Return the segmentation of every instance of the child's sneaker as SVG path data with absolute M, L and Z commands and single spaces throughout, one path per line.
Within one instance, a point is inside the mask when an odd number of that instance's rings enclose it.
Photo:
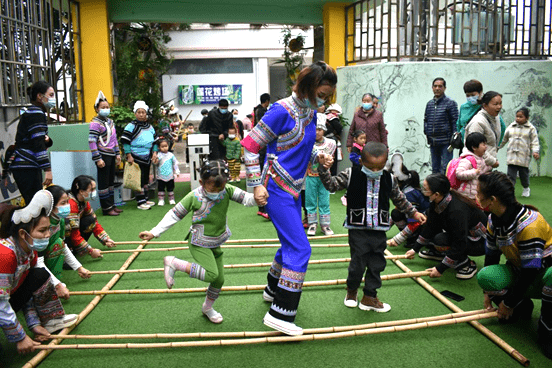
M 219 324 L 223 321 L 223 318 L 221 314 L 213 309 L 214 308 L 211 308 L 207 310 L 202 310 L 202 312 L 212 323 Z
M 382 303 L 377 297 L 371 297 L 364 295 L 361 301 L 358 306 L 360 310 L 370 311 L 374 311 L 382 313 L 387 312 L 391 309 L 390 305 L 386 303 Z
M 528 187 L 529 188 L 524 188 L 521 195 L 523 197 L 530 197 L 530 188 Z
M 158 206 L 164 206 L 165 204 L 164 199 L 160 199 L 158 202 Z
M 172 263 L 175 257 L 173 256 L 167 256 L 165 257 L 164 258 L 164 276 L 168 289 L 171 289 L 173 286 L 175 281 L 174 278 L 175 272 L 176 270 Z
M 321 226 L 321 229 L 325 236 L 335 235 L 334 234 L 334 233 L 329 226 Z
M 341 202 L 343 206 L 347 206 L 347 196 L 345 195 L 344 194 L 341 198 Z
M 316 233 L 317 228 L 317 224 L 315 223 L 311 224 L 310 224 L 307 230 L 307 235 L 310 236 L 314 236 Z
M 351 290 L 347 288 L 347 293 L 346 297 L 344 301 L 344 305 L 350 308 L 356 308 L 358 304 L 357 293 L 357 289 L 353 290 Z
M 170 205 L 175 205 L 176 203 L 174 199 L 170 199 L 169 202 Z
M 138 209 L 143 210 L 149 210 L 150 208 L 151 207 L 144 203 L 142 204 L 137 206 Z
M 477 273 L 477 267 L 474 261 L 469 261 L 469 264 L 456 272 L 456 278 L 465 280 L 470 279 Z
M 272 316 L 268 311 L 263 319 L 263 323 L 267 326 L 283 333 L 287 335 L 294 336 L 298 336 L 303 334 L 303 329 L 291 322 L 284 321 Z
M 425 250 L 421 250 L 418 254 L 420 258 L 429 259 L 438 261 L 442 261 L 445 257 L 445 253 L 443 252 L 438 252 L 437 250 L 433 249 L 423 249 Z
M 149 206 L 154 206 L 155 204 L 155 202 L 147 200 L 145 204 Z
M 67 314 L 62 317 L 49 320 L 43 326 L 49 333 L 53 333 L 67 327 L 74 325 L 78 320 L 78 314 Z

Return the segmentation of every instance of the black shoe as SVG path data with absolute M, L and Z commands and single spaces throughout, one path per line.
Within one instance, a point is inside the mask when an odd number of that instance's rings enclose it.
M 477 272 L 477 268 L 476 263 L 470 260 L 467 266 L 466 266 L 461 269 L 457 270 L 456 277 L 456 278 L 464 280 L 471 279 Z
M 514 323 L 520 320 L 530 320 L 531 318 L 534 307 L 533 301 L 529 298 L 524 298 L 514 309 L 512 315 L 508 320 L 502 319 L 498 320 L 500 324 L 509 324 Z
M 540 346 L 543 353 L 547 358 L 552 359 L 552 330 L 548 330 L 542 321 L 542 315 L 539 320 L 538 327 L 538 343 Z
M 425 250 L 421 250 L 418 254 L 420 258 L 429 259 L 438 261 L 442 261 L 445 257 L 445 253 L 443 252 L 439 252 L 434 249 L 423 249 Z

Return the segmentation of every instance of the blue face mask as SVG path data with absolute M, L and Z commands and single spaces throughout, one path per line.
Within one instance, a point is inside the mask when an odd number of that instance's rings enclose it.
M 467 97 L 467 100 L 470 104 L 475 105 L 476 105 L 479 97 L 479 95 L 475 95 L 477 96 L 473 96 Z
M 26 244 L 28 245 L 30 249 L 39 252 L 43 251 L 48 247 L 49 241 L 49 237 L 45 238 L 38 239 L 31 237 L 28 233 L 26 234 L 30 236 L 34 243 L 30 244 L 25 240 Z
M 212 193 L 205 190 L 206 197 L 211 200 L 214 201 L 216 201 L 224 198 L 225 192 L 225 190 L 224 190 L 220 192 Z
M 93 200 L 97 197 L 97 193 L 95 189 L 94 191 L 93 191 L 89 193 L 88 194 L 88 195 L 83 198 L 88 201 Z
M 228 111 L 228 109 L 219 108 L 219 110 L 222 114 L 226 114 Z
M 99 111 L 99 115 L 103 117 L 108 117 L 110 114 L 110 108 L 105 108 L 107 109 L 100 109 Z
M 51 109 L 55 107 L 57 102 L 56 98 L 48 98 L 48 100 L 44 105 L 47 109 Z
M 368 179 L 377 179 L 382 176 L 383 170 L 384 169 L 377 171 L 373 171 L 368 168 L 364 166 L 362 166 L 361 171 L 366 175 Z
M 57 207 L 58 211 L 57 215 L 61 218 L 66 218 L 70 213 L 70 205 L 68 204 L 66 205 Z
M 364 110 L 368 110 L 372 109 L 373 106 L 372 103 L 363 103 L 362 106 Z

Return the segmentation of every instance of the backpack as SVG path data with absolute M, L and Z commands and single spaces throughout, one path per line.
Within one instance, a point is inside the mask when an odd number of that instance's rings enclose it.
M 477 170 L 477 163 L 474 157 L 470 155 L 463 157 L 458 157 L 453 159 L 448 163 L 446 171 L 446 175 L 451 185 L 451 188 L 457 190 L 463 184 L 462 190 L 466 187 L 467 183 L 466 181 L 459 180 L 456 176 L 456 171 L 461 160 L 464 158 L 468 159 L 471 163 L 473 168 Z
M 9 170 L 9 168 L 15 158 L 15 145 L 10 145 L 6 150 L 3 157 L 0 158 L 1 160 L 2 176 L 1 174 L 2 179 L 4 179 L 8 176 Z

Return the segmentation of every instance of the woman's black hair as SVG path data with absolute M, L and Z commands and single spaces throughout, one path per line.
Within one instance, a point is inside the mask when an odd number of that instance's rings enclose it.
M 62 187 L 58 185 L 51 185 L 46 188 L 46 190 L 50 192 L 52 195 L 54 200 L 53 202 L 55 207 L 57 205 L 64 193 L 65 194 L 66 194 L 66 190 Z
M 478 148 L 481 143 L 486 143 L 487 141 L 485 135 L 479 132 L 474 132 L 469 134 L 466 138 L 465 142 L 465 146 L 469 151 L 473 153 L 474 148 Z
M 367 134 L 362 130 L 356 130 L 352 135 L 353 138 L 357 138 L 362 135 L 365 134 Z
M 327 85 L 334 87 L 337 83 L 337 75 L 334 69 L 323 61 L 318 61 L 303 69 L 298 75 L 296 83 L 293 88 L 294 91 L 300 99 L 307 97 L 312 104 L 316 107 L 316 91 L 320 86 Z
M 71 189 L 71 193 L 77 198 L 77 197 L 79 190 L 81 190 L 86 191 L 93 181 L 95 183 L 95 179 L 91 176 L 87 175 L 80 175 L 75 178 L 72 183 Z
M 416 189 L 421 190 L 420 179 L 419 174 L 414 170 L 408 170 L 408 172 L 410 175 L 410 177 L 408 181 L 408 184 L 412 187 Z
M 99 106 L 101 102 L 107 102 L 109 105 L 109 101 L 108 103 L 107 98 L 100 98 L 94 106 L 94 109 L 98 109 Z
M 429 188 L 433 193 L 438 193 L 444 196 L 450 193 L 450 184 L 449 180 L 445 174 L 441 173 L 432 173 L 425 178 Z
M 506 207 L 516 206 L 520 205 L 515 196 L 515 188 L 513 183 L 506 174 L 498 171 L 493 171 L 482 174 L 478 178 L 479 183 L 478 187 L 478 191 L 482 194 L 484 198 L 489 198 L 493 196 L 499 200 Z M 535 207 L 527 205 L 525 206 L 538 211 Z
M 229 179 L 229 170 L 226 163 L 222 160 L 206 160 L 203 164 L 198 170 L 200 175 L 201 180 L 205 183 L 210 178 L 214 178 L 216 187 L 219 187 L 225 182 Z
M 51 87 L 53 87 L 49 83 L 43 80 L 41 80 L 36 82 L 31 86 L 27 88 L 27 94 L 30 98 L 31 101 L 35 101 L 37 100 L 37 96 L 40 92 L 40 94 L 45 94 L 47 90 Z
M 522 114 L 526 117 L 524 118 L 529 119 L 529 109 L 525 107 L 523 107 L 519 109 L 516 111 L 516 115 L 518 112 L 522 112 Z
M 486 104 L 487 106 L 493 98 L 497 96 L 503 97 L 501 96 L 503 95 L 495 91 L 488 91 L 476 102 L 480 105 Z
M 13 214 L 15 210 L 19 209 L 22 207 L 5 204 L 0 204 L 0 238 L 3 239 L 11 237 L 17 238 L 19 230 L 21 229 L 25 230 L 29 235 L 42 217 L 47 217 L 46 209 L 42 209 L 38 217 L 31 219 L 31 221 L 27 223 L 20 222 L 19 224 L 14 224 L 12 221 Z

